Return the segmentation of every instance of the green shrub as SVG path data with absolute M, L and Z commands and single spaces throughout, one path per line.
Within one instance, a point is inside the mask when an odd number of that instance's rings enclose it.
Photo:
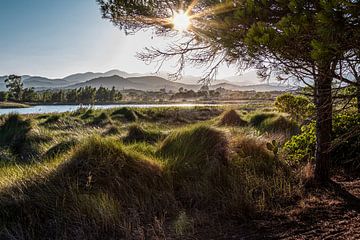
M 340 114 L 333 117 L 333 131 L 332 135 L 333 141 L 331 155 L 332 163 L 337 166 L 355 169 L 360 169 L 360 128 L 359 130 L 360 122 L 360 116 L 357 114 Z M 290 162 L 306 162 L 314 158 L 316 142 L 316 134 L 315 123 L 313 122 L 307 125 L 306 125 L 301 128 L 301 134 L 292 137 L 284 146 L 284 151 L 287 157 Z
M 334 137 L 333 144 L 333 149 L 331 154 L 334 164 L 343 166 L 347 168 L 356 170 L 360 169 L 360 114 L 353 113 L 347 113 L 345 114 L 339 114 L 334 117 L 333 130 Z
M 277 97 L 275 101 L 275 106 L 280 112 L 289 113 L 292 118 L 293 119 L 299 122 L 303 122 L 304 120 L 314 114 L 315 110 L 315 105 L 310 100 L 310 99 L 304 96 L 296 95 L 294 95 L 290 93 L 286 93 Z
M 309 124 L 301 127 L 301 133 L 292 137 L 291 139 L 284 144 L 283 151 L 285 152 L 287 160 L 291 163 L 305 163 L 314 159 L 316 140 L 316 135 L 315 124 L 316 123 L 312 122 Z

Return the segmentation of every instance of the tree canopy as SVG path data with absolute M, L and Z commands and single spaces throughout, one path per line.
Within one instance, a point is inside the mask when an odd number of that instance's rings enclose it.
M 333 83 L 339 81 L 356 86 L 360 95 L 360 81 L 358 75 L 360 63 L 360 2 L 352 0 L 227 0 L 160 1 L 98 0 L 102 10 L 103 17 L 109 19 L 117 26 L 129 33 L 144 29 L 153 28 L 157 34 L 171 34 L 173 27 L 173 18 L 175 12 L 184 11 L 191 20 L 191 26 L 184 34 L 183 40 L 175 43 L 167 49 L 159 49 L 149 48 L 138 57 L 146 61 L 157 61 L 161 63 L 167 59 L 177 57 L 179 69 L 175 75 L 179 75 L 186 64 L 206 66 L 209 70 L 203 80 L 209 80 L 215 76 L 218 66 L 224 62 L 231 64 L 236 64 L 241 68 L 253 67 L 259 70 L 259 74 L 265 78 L 275 74 L 279 79 L 296 78 L 313 88 L 317 112 L 316 116 L 317 120 L 316 130 L 317 138 L 316 163 L 315 174 L 318 180 L 323 181 L 328 179 L 331 138 L 332 120 Z

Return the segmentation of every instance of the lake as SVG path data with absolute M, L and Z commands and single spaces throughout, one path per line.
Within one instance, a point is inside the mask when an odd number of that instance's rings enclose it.
M 207 106 L 219 106 L 219 104 L 206 104 L 181 103 L 177 104 L 122 104 L 100 105 L 40 105 L 34 106 L 27 108 L 16 108 L 0 109 L 0 115 L 12 113 L 27 114 L 32 114 L 55 113 L 60 113 L 74 111 L 81 107 L 85 107 L 89 108 L 91 107 L 95 109 L 105 109 L 125 107 L 136 108 L 141 108 L 164 107 L 184 107 Z

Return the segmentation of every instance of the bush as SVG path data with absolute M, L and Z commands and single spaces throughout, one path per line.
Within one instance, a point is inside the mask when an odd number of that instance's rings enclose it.
M 312 122 L 309 124 L 301 127 L 301 133 L 292 137 L 291 139 L 284 144 L 283 150 L 286 155 L 288 162 L 297 164 L 300 163 L 306 163 L 314 159 L 316 140 L 316 135 L 315 124 L 316 123 Z
M 293 119 L 299 122 L 303 122 L 304 120 L 314 114 L 315 108 L 315 106 L 308 98 L 304 96 L 294 95 L 290 93 L 286 93 L 277 97 L 275 102 L 275 106 L 280 112 L 289 113 L 292 118 Z
M 345 114 L 339 114 L 334 117 L 333 130 L 334 137 L 332 154 L 331 154 L 334 164 L 338 165 L 343 166 L 349 169 L 358 170 L 360 169 L 360 114 L 355 114 L 347 113 Z
M 333 145 L 331 154 L 332 164 L 354 170 L 360 169 L 360 128 L 359 130 L 360 122 L 360 115 L 356 114 L 352 114 L 340 114 L 333 117 L 333 131 L 332 135 L 333 139 Z M 315 123 L 313 122 L 307 125 L 306 125 L 301 128 L 301 134 L 292 137 L 284 146 L 284 151 L 289 161 L 296 162 L 300 162 L 304 163 L 314 158 L 316 142 L 316 135 Z
M 226 112 L 221 116 L 220 122 L 219 120 L 219 125 L 222 126 L 246 126 L 248 125 L 247 121 L 243 120 L 237 113 L 235 110 L 231 110 Z

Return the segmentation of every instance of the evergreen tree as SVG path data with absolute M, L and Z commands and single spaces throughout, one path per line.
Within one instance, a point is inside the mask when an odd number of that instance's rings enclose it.
M 329 168 L 332 122 L 332 83 L 337 80 L 358 86 L 357 82 L 344 78 L 342 67 L 347 59 L 353 59 L 359 63 L 360 32 L 360 2 L 351 0 L 333 0 L 329 1 L 317 0 L 271 0 L 267 1 L 253 0 L 242 1 L 238 0 L 161 1 L 98 0 L 103 13 L 103 17 L 108 19 L 127 32 L 135 31 L 146 28 L 156 28 L 158 34 L 167 34 L 173 25 L 171 21 L 173 12 L 183 7 L 191 18 L 192 25 L 186 33 L 183 43 L 173 45 L 167 50 L 151 49 L 139 56 L 147 61 L 158 60 L 166 60 L 170 57 L 179 57 L 179 75 L 186 62 L 203 65 L 209 63 L 209 71 L 203 80 L 210 80 L 216 73 L 217 67 L 223 62 L 234 63 L 243 68 L 253 67 L 259 69 L 259 74 L 265 78 L 275 74 L 279 79 L 296 78 L 313 88 L 316 107 L 316 159 L 315 176 L 318 181 L 327 181 L 329 177 Z

